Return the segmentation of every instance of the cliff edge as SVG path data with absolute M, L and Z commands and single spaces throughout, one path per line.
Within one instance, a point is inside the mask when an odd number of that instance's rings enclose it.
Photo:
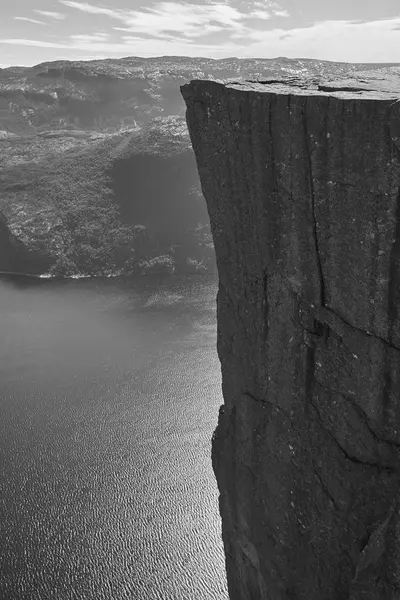
M 187 107 L 187 120 L 211 223 L 219 271 L 218 312 L 218 352 L 221 363 L 224 402 L 213 439 L 213 466 L 218 481 L 229 592 L 231 600 L 387 600 L 400 598 L 400 103 L 400 81 L 398 68 L 333 82 L 291 78 L 252 82 L 193 81 L 181 88 Z

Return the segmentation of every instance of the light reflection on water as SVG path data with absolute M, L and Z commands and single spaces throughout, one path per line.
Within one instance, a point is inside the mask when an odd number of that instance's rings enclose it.
M 215 348 L 216 326 L 215 308 L 216 280 L 197 276 L 191 278 L 53 282 L 26 285 L 0 281 L 0 546 L 0 599 L 5 600 L 124 599 L 223 600 L 227 598 L 216 486 L 211 468 L 210 443 L 221 399 L 219 366 Z

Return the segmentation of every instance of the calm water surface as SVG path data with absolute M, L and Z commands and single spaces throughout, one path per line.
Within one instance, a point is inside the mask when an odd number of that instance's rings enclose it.
M 216 487 L 211 467 L 211 437 L 221 402 L 220 371 L 216 353 L 215 279 L 196 276 L 187 278 L 145 278 L 137 280 L 76 281 L 29 284 L 0 280 L 0 600 L 125 600 L 226 600 L 227 596 Z

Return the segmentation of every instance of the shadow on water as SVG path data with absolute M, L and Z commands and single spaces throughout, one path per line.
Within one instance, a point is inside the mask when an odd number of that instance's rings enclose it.
M 7 272 L 0 272 L 0 282 L 4 282 L 13 285 L 18 288 L 22 288 L 31 287 L 43 284 L 50 281 L 50 279 L 44 278 L 40 278 L 39 276 L 21 273 Z

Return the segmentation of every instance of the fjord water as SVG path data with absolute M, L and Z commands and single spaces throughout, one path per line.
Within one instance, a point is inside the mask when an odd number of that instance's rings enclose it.
M 216 483 L 211 468 L 211 437 L 221 402 L 220 373 L 216 352 L 215 278 L 196 276 L 181 278 L 156 278 L 53 281 L 0 280 L 0 599 L 5 600 L 122 600 L 126 598 L 138 600 L 225 600 L 227 596 Z

